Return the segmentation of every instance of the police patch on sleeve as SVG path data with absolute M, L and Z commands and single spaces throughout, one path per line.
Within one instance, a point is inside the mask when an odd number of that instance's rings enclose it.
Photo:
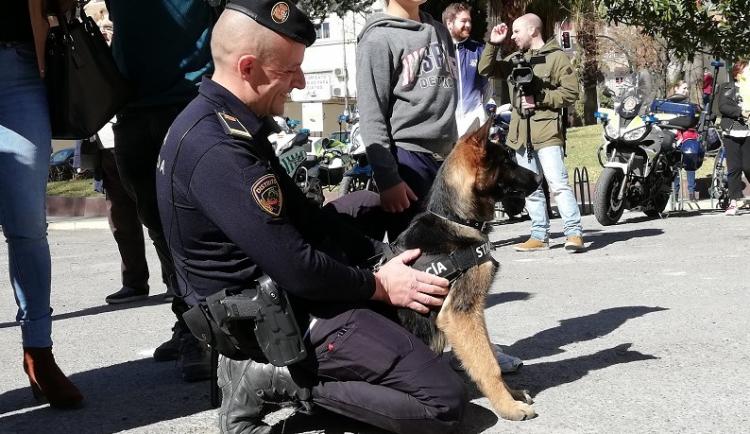
M 277 179 L 274 174 L 267 174 L 258 179 L 251 187 L 253 198 L 262 210 L 274 217 L 279 217 L 281 213 L 283 201 L 283 198 L 281 189 Z

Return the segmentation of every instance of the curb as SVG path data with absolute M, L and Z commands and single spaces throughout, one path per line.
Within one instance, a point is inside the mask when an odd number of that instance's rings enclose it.
M 88 218 L 84 217 L 72 218 L 48 218 L 48 230 L 70 230 L 93 229 L 104 229 L 109 230 L 109 224 L 106 217 L 98 217 Z
M 47 196 L 46 201 L 46 210 L 47 216 L 74 217 L 101 217 L 107 215 L 107 204 L 104 197 L 76 197 L 54 196 Z

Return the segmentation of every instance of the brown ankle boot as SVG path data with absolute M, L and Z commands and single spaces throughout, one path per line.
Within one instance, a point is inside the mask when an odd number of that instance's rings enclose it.
M 28 376 L 34 397 L 40 401 L 47 400 L 52 407 L 64 409 L 81 407 L 83 398 L 76 386 L 65 376 L 56 363 L 51 348 L 36 348 L 24 347 L 24 357 L 23 364 L 24 370 Z

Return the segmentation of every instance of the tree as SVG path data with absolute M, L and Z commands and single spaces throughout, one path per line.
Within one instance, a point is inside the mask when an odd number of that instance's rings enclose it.
M 583 122 L 585 126 L 597 123 L 594 114 L 598 109 L 597 86 L 600 75 L 598 59 L 599 47 L 597 36 L 601 26 L 601 20 L 594 0 L 572 0 L 571 13 L 573 21 L 576 22 L 577 32 L 576 41 L 579 48 L 576 58 L 576 63 L 583 91 L 582 97 L 583 107 Z
M 704 52 L 723 59 L 732 60 L 750 57 L 750 25 L 750 0 L 694 0 L 690 1 L 680 0 L 601 0 L 606 9 L 606 17 L 610 22 L 627 24 L 639 27 L 643 32 L 651 36 L 659 35 L 666 40 L 676 56 L 692 60 L 697 53 Z
M 341 0 L 335 1 L 313 0 L 300 0 L 298 6 L 301 10 L 305 11 L 310 18 L 314 21 L 322 21 L 328 15 L 335 14 L 342 18 L 348 12 L 360 13 L 368 11 L 375 0 Z

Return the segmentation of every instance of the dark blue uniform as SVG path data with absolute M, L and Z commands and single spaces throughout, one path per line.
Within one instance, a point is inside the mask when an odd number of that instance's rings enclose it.
M 308 329 L 310 362 L 299 365 L 317 377 L 317 384 L 312 390 L 315 404 L 395 432 L 447 432 L 457 424 L 465 403 L 464 385 L 442 357 L 434 354 L 423 343 L 395 323 L 365 306 L 376 288 L 372 271 L 354 266 L 377 253 L 382 244 L 363 235 L 353 227 L 350 217 L 337 213 L 333 206 L 320 209 L 310 203 L 281 167 L 267 138 L 274 123 L 256 117 L 241 101 L 217 83 L 204 78 L 198 97 L 177 117 L 164 142 L 156 171 L 160 214 L 175 263 L 180 291 L 191 305 L 222 289 L 246 287 L 264 272 L 288 293 L 302 330 Z

